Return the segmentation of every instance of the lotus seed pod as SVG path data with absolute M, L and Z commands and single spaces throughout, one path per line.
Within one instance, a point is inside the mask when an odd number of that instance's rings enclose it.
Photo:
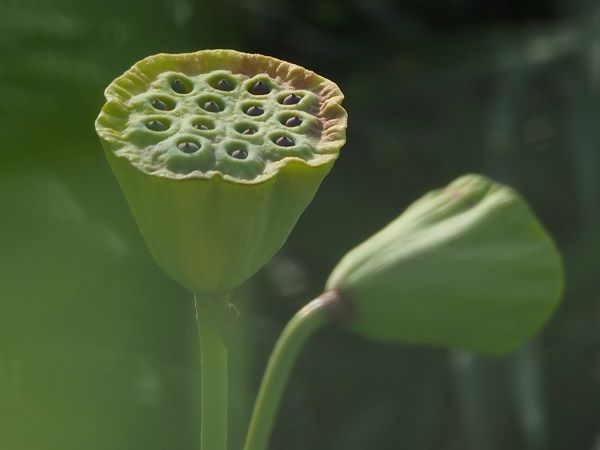
M 353 330 L 372 339 L 459 347 L 488 353 L 503 354 L 513 349 L 538 330 L 549 317 L 559 301 L 562 290 L 562 265 L 560 256 L 551 240 L 525 202 L 511 189 L 478 175 L 465 175 L 443 189 L 431 192 L 413 204 L 388 226 L 348 253 L 333 271 L 327 283 L 327 289 L 337 289 L 353 306 L 353 318 L 346 323 Z
M 161 268 L 182 285 L 196 293 L 230 292 L 262 267 L 284 243 L 300 215 L 333 165 L 345 140 L 346 112 L 341 106 L 343 96 L 336 84 L 302 67 L 269 57 L 226 50 L 208 50 L 187 54 L 159 54 L 142 60 L 110 84 L 105 92 L 106 102 L 95 124 L 107 157 L 152 254 Z M 289 117 L 297 117 L 293 127 L 285 125 Z M 283 101 L 290 96 L 298 100 L 291 105 Z

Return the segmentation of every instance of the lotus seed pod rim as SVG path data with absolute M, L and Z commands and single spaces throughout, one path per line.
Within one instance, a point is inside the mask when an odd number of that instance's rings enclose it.
M 226 91 L 225 95 L 235 96 L 248 84 L 256 80 L 264 80 L 269 77 L 280 83 L 285 79 L 287 84 L 277 92 L 271 92 L 277 97 L 291 92 L 304 90 L 313 96 L 317 91 L 320 95 L 318 114 L 314 115 L 279 104 L 280 110 L 271 113 L 272 122 L 281 123 L 281 118 L 287 113 L 300 116 L 303 122 L 292 131 L 286 130 L 281 132 L 261 129 L 261 121 L 257 120 L 258 133 L 246 137 L 251 144 L 264 137 L 264 154 L 270 157 L 272 151 L 279 151 L 273 134 L 288 134 L 304 127 L 303 132 L 310 135 L 310 127 L 317 122 L 322 125 L 321 135 L 316 145 L 310 143 L 303 135 L 295 134 L 289 156 L 283 156 L 278 161 L 268 160 L 262 172 L 253 177 L 243 178 L 230 175 L 219 170 L 192 170 L 187 173 L 176 173 L 164 167 L 151 173 L 133 162 L 132 167 L 144 173 L 175 180 L 186 179 L 210 180 L 216 177 L 230 182 L 242 184 L 256 184 L 264 182 L 276 175 L 284 165 L 294 161 L 313 167 L 330 164 L 336 159 L 344 142 L 347 114 L 340 104 L 344 96 L 335 83 L 299 66 L 266 56 L 239 52 L 231 50 L 204 50 L 198 52 L 178 55 L 162 54 L 151 56 L 139 62 L 108 86 L 105 92 L 107 101 L 96 122 L 97 131 L 104 142 L 105 150 L 125 159 L 119 152 L 127 143 L 128 136 L 121 122 L 129 114 L 126 103 L 153 82 L 153 77 L 161 75 L 170 76 L 170 71 L 164 68 L 178 69 L 191 77 L 198 73 L 204 73 L 208 81 L 228 76 L 224 68 L 246 74 L 248 79 L 230 91 Z M 189 122 L 183 125 L 175 123 L 179 115 L 179 105 L 176 100 L 174 107 L 167 111 L 158 111 L 150 117 L 156 120 L 171 121 L 168 130 L 156 132 L 166 139 L 178 133 L 180 126 L 190 127 Z M 188 94 L 172 94 L 176 96 L 210 96 L 212 87 L 196 94 L 195 89 L 201 89 L 194 85 Z M 218 130 L 208 130 L 201 135 L 210 137 L 211 131 L 214 135 Z M 265 94 L 248 101 L 260 103 Z M 153 98 L 163 98 L 163 93 L 155 92 Z M 210 114 L 196 120 L 211 120 Z M 170 120 L 162 112 L 173 113 Z M 313 157 L 307 156 L 313 147 Z M 295 83 L 292 90 L 289 83 Z M 263 70 L 258 75 L 255 70 Z M 251 116 L 248 121 L 255 121 Z

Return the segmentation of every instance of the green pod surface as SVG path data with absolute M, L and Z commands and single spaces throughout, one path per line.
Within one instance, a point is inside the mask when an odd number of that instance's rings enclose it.
M 343 96 L 336 84 L 304 68 L 270 57 L 227 50 L 207 50 L 177 55 L 159 54 L 142 60 L 110 84 L 104 93 L 107 100 L 95 124 L 107 157 L 152 254 L 159 265 L 169 275 L 192 292 L 209 294 L 230 292 L 258 270 L 279 250 L 335 161 L 344 142 L 347 116 L 341 105 Z
M 552 241 L 523 199 L 511 189 L 478 175 L 466 175 L 456 180 L 443 189 L 431 192 L 412 204 L 404 213 L 382 230 L 344 256 L 328 279 L 327 289 L 338 290 L 353 305 L 353 316 L 347 323 L 350 329 L 375 340 L 461 347 L 486 353 L 503 354 L 513 349 L 538 330 L 549 317 L 559 302 L 563 287 L 563 272 L 561 258 Z

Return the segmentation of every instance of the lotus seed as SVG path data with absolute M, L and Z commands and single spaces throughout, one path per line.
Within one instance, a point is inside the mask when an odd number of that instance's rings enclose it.
M 302 124 L 302 119 L 296 116 L 294 116 L 289 118 L 285 121 L 285 125 L 289 127 L 294 127 L 298 126 Z
M 248 153 L 245 149 L 241 148 L 237 148 L 233 150 L 232 150 L 230 154 L 233 157 L 237 159 L 246 159 L 248 155 Z
M 190 154 L 195 152 L 199 150 L 200 146 L 195 143 L 185 141 L 187 142 L 182 142 L 177 145 L 177 148 L 181 151 L 185 153 Z
M 243 135 L 252 135 L 256 133 L 257 131 L 256 129 L 252 128 L 249 127 L 249 128 L 244 129 L 242 132 Z
M 254 84 L 254 85 L 250 87 L 249 92 L 255 95 L 264 95 L 270 93 L 270 89 L 263 81 L 259 81 Z
M 295 94 L 290 94 L 283 99 L 282 103 L 286 105 L 288 105 L 297 104 L 301 99 L 301 97 Z
M 225 79 L 221 79 L 215 84 L 214 88 L 224 91 L 229 91 L 233 90 L 233 86 L 231 82 L 229 80 Z
M 165 111 L 170 109 L 167 104 L 163 101 L 159 99 L 154 99 L 151 103 L 154 108 L 160 110 Z
M 181 94 L 185 94 L 190 92 L 191 91 L 181 80 L 177 79 L 172 82 L 171 86 L 174 91 Z
M 279 136 L 275 141 L 276 144 L 283 147 L 289 147 L 294 145 L 294 141 L 288 137 L 286 136 Z
M 147 123 L 147 128 L 153 131 L 163 131 L 167 128 L 163 122 L 156 120 L 152 120 Z
M 205 110 L 211 112 L 219 112 L 221 111 L 221 107 L 214 101 L 209 101 L 205 103 L 204 103 L 202 107 Z
M 259 106 L 251 106 L 246 110 L 246 114 L 250 116 L 259 116 L 263 114 L 264 112 L 263 108 L 262 108 Z

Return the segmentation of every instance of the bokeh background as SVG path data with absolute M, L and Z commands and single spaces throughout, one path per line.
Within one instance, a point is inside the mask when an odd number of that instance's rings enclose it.
M 0 450 L 189 450 L 198 447 L 198 351 L 191 296 L 157 269 L 143 242 L 95 136 L 93 122 L 103 102 L 103 88 L 136 61 L 152 53 L 228 48 L 265 53 L 298 63 L 337 81 L 345 94 L 349 118 L 348 141 L 338 162 L 278 256 L 236 294 L 242 315 L 232 340 L 231 450 L 240 449 L 251 406 L 268 353 L 286 320 L 304 303 L 319 293 L 330 270 L 346 251 L 386 224 L 421 194 L 467 172 L 481 172 L 520 189 L 557 241 L 566 261 L 567 290 L 564 302 L 543 332 L 506 359 L 486 357 L 458 350 L 375 344 L 339 330 L 326 330 L 312 340 L 301 356 L 285 396 L 270 448 L 276 450 L 600 450 L 600 73 L 600 2 L 561 0 L 316 0 L 271 2 L 264 0 L 148 0 L 144 1 L 2 0 L 0 16 Z

